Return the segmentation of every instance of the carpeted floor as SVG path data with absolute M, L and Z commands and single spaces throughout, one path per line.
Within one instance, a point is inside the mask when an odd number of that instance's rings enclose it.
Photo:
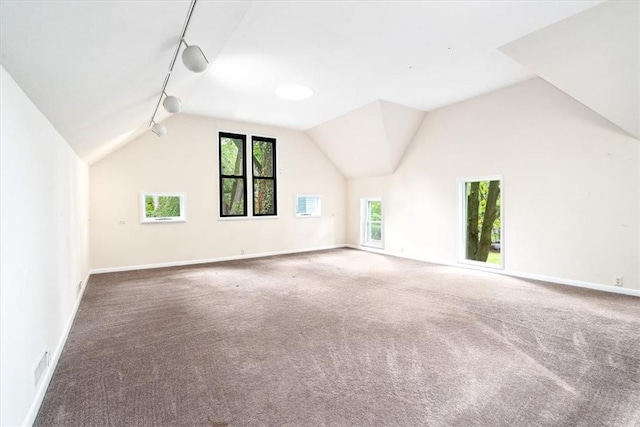
M 498 275 L 423 263 L 348 249 L 328 251 L 187 267 L 92 275 L 65 348 L 36 422 L 37 426 L 521 426 L 640 426 L 640 298 L 527 281 Z

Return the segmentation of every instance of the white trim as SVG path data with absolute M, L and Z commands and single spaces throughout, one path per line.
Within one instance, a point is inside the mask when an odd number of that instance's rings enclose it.
M 272 220 L 279 219 L 279 215 L 263 215 L 259 216 L 238 216 L 218 217 L 217 220 L 220 221 L 230 221 L 253 220 Z
M 295 197 L 294 208 L 295 206 L 295 218 L 318 218 L 322 216 L 322 196 L 319 194 L 296 194 Z M 316 213 L 304 214 L 300 214 L 298 211 L 299 198 L 316 198 Z
M 393 254 L 381 248 L 377 248 L 364 245 L 353 245 L 349 244 L 344 246 L 346 247 L 363 251 L 381 254 L 383 255 L 396 256 L 400 258 L 402 258 L 418 260 L 417 258 L 413 258 L 406 256 L 402 254 Z
M 469 266 L 472 266 L 484 269 L 491 270 L 504 270 L 504 269 L 503 265 L 499 264 L 494 264 L 487 262 L 478 261 L 472 260 L 462 259 L 458 261 L 458 264 Z
M 85 290 L 91 274 L 91 272 L 88 272 L 83 282 L 81 289 L 78 295 L 70 316 L 59 340 L 55 350 L 51 355 L 50 363 L 41 380 L 37 389 L 31 406 L 22 424 L 23 427 L 31 427 L 35 421 L 58 363 L 67 340 L 78 310 Z
M 361 200 L 361 216 L 360 235 L 361 233 L 360 241 L 362 246 L 377 249 L 384 249 L 384 205 L 382 197 L 363 197 Z M 381 206 L 381 220 L 379 221 L 381 226 L 381 237 L 379 241 L 368 240 L 368 225 L 371 221 L 369 219 L 369 202 L 380 202 Z
M 243 134 L 247 136 L 248 137 L 253 136 L 267 138 L 276 139 L 276 140 L 280 137 L 274 136 L 272 136 L 264 134 L 251 133 L 249 132 L 237 130 L 224 130 L 220 128 L 217 128 L 217 134 L 222 133 L 239 134 Z
M 498 274 L 525 279 L 536 280 L 554 284 L 565 285 L 625 295 L 640 297 L 640 290 L 595 283 L 536 274 L 496 269 L 489 267 L 432 260 L 396 253 L 381 249 L 376 249 L 358 245 L 348 244 L 344 247 L 391 256 L 436 264 L 487 272 L 488 273 Z
M 140 224 L 169 223 L 175 223 L 186 222 L 186 193 L 158 192 L 146 192 L 142 191 L 140 194 Z M 146 196 L 159 197 L 178 197 L 180 202 L 180 216 L 176 217 L 156 218 L 146 218 Z
M 640 290 L 600 284 L 570 279 L 564 279 L 541 275 L 518 272 L 507 272 L 503 271 L 502 274 L 521 278 L 541 281 L 570 286 L 585 288 L 607 292 L 627 295 L 640 297 Z
M 220 257 L 207 259 L 191 260 L 151 264 L 127 266 L 92 269 L 89 273 L 94 274 L 150 269 L 192 265 L 230 261 L 243 259 L 267 257 L 270 256 L 310 252 L 347 247 L 343 244 L 339 244 L 313 248 L 287 250 L 267 252 L 252 254 L 237 255 Z

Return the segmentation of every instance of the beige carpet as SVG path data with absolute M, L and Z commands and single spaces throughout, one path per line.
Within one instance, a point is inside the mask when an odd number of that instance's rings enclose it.
M 640 298 L 526 281 L 509 277 L 417 262 L 347 249 L 328 251 L 179 268 L 93 275 L 90 280 L 67 343 L 37 419 L 37 426 L 522 426 L 640 426 Z

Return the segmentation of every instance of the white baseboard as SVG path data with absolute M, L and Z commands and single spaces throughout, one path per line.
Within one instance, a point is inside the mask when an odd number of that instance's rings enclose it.
M 570 286 L 585 288 L 607 292 L 640 297 L 640 290 L 614 286 L 569 279 L 558 278 L 547 276 L 527 273 L 504 271 L 498 271 L 496 273 L 508 275 L 520 278 L 535 280 Z
M 347 246 L 343 244 L 332 245 L 321 247 L 287 250 L 238 255 L 205 259 L 181 261 L 138 265 L 91 269 L 90 273 L 95 274 L 139 270 L 170 267 L 193 265 L 237 260 L 291 254 L 341 248 Z
M 32 404 L 22 425 L 24 427 L 31 427 L 35 421 L 56 368 L 65 345 L 78 310 L 91 273 L 88 272 L 82 284 L 81 290 L 78 294 L 77 299 L 54 352 L 51 355 L 50 363 L 41 380 L 38 387 Z
M 347 244 L 345 247 L 392 256 L 454 267 L 483 271 L 496 274 L 500 274 L 519 278 L 542 281 L 551 283 L 591 289 L 608 292 L 633 296 L 640 297 L 640 290 L 588 282 L 529 273 L 518 272 L 507 270 L 503 270 L 492 268 L 485 268 L 467 264 L 446 262 L 439 260 L 432 260 L 410 256 L 399 253 L 356 245 Z

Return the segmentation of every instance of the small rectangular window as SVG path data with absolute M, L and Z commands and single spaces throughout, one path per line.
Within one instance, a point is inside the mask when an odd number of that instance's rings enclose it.
M 253 136 L 252 141 L 253 205 L 253 216 L 273 216 L 277 215 L 276 158 L 276 140 L 272 138 L 258 137 Z
M 185 196 L 182 194 L 156 193 L 143 193 L 141 195 L 141 223 L 180 222 L 186 222 L 186 217 Z
M 237 134 L 219 132 L 219 159 L 220 181 L 220 217 L 234 217 L 247 216 L 246 166 L 245 152 L 246 140 L 246 136 Z
M 296 201 L 296 217 L 317 217 L 321 216 L 321 197 L 318 195 L 298 195 Z

